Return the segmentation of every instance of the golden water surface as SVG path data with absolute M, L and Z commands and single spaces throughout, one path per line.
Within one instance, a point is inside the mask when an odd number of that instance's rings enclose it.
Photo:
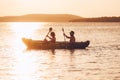
M 0 23 L 0 80 L 120 80 L 120 23 L 38 23 L 36 22 L 32 23 L 24 22 L 14 22 L 12 23 Z M 68 35 L 71 30 L 75 31 L 76 41 L 81 41 L 90 40 L 90 44 L 88 48 L 83 50 L 77 49 L 72 50 L 64 49 L 46 50 L 27 50 L 21 39 L 23 37 L 25 37 L 39 40 L 43 40 L 48 32 L 51 26 L 56 34 L 57 41 L 64 41 L 64 37 L 61 29 L 64 28 L 66 34 Z

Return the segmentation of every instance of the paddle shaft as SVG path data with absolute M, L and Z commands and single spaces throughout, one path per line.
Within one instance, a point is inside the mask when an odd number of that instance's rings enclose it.
M 62 28 L 63 34 L 64 34 L 66 33 L 64 32 L 64 28 Z M 66 43 L 66 40 L 65 35 L 64 36 L 64 40 Z
M 66 39 L 64 33 L 65 35 L 64 28 L 62 28 L 63 33 L 64 37 L 65 44 L 65 48 L 67 48 L 66 43 Z
M 50 26 L 49 31 L 45 37 L 46 38 L 44 38 L 45 40 L 48 35 L 52 30 L 52 28 Z
M 45 37 L 46 38 L 50 32 L 50 30 Z

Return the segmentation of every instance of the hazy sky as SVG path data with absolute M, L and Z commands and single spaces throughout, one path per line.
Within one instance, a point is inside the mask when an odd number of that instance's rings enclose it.
M 120 16 L 120 0 L 0 0 L 0 16 L 7 16 L 16 15 L 31 14 L 35 13 L 40 14 L 38 13 L 54 14 L 71 14 L 78 15 L 84 17 L 93 17 L 110 16 Z

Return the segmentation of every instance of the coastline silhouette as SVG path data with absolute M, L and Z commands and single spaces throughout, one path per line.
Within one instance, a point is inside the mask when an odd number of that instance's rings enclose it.
M 0 22 L 21 22 L 19 21 L 26 22 L 120 22 L 120 16 L 118 17 L 115 16 L 111 17 L 99 17 L 89 18 L 85 18 L 80 16 L 69 14 L 26 14 L 28 15 L 14 16 L 8 16 L 0 17 Z

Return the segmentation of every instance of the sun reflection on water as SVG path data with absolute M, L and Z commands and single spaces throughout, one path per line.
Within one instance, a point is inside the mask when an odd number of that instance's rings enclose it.
M 31 37 L 31 36 L 35 30 L 39 28 L 43 28 L 43 23 L 31 22 L 33 23 L 27 22 L 14 22 L 16 23 L 11 23 L 10 25 L 12 30 L 15 32 L 18 37 Z
M 10 28 L 14 35 L 12 43 L 12 48 L 14 49 L 14 53 L 15 63 L 12 65 L 14 65 L 13 67 L 12 74 L 14 74 L 15 75 L 14 80 L 36 80 L 34 74 L 35 76 L 35 73 L 38 68 L 38 66 L 36 64 L 36 59 L 37 59 L 35 55 L 34 56 L 32 52 L 28 52 L 28 54 L 25 50 L 26 48 L 24 47 L 26 47 L 23 43 L 21 39 L 24 37 L 31 38 L 32 38 L 33 35 L 34 37 L 34 32 L 38 29 L 42 29 L 43 27 L 43 23 L 39 23 L 33 22 L 35 23 L 23 22 L 13 22 L 15 23 L 11 23 L 9 24 Z
M 13 38 L 14 42 L 12 43 L 16 43 L 14 45 L 18 47 L 19 47 L 19 49 L 25 48 L 25 44 L 24 46 L 21 40 L 23 37 L 30 38 L 32 38 L 34 36 L 34 32 L 38 29 L 42 29 L 44 24 L 45 23 L 30 22 L 32 23 L 28 22 L 13 22 L 15 23 L 11 23 L 9 24 L 10 28 L 13 32 L 15 36 L 14 40 Z
M 36 56 L 32 55 L 32 53 L 28 54 L 26 53 L 22 54 L 18 52 L 18 53 L 15 54 L 16 62 L 14 65 L 13 72 L 13 74 L 17 75 L 15 77 L 16 79 L 14 80 L 35 80 L 34 75 L 35 73 L 38 68 L 37 64 L 36 66 L 35 64 L 36 60 Z

